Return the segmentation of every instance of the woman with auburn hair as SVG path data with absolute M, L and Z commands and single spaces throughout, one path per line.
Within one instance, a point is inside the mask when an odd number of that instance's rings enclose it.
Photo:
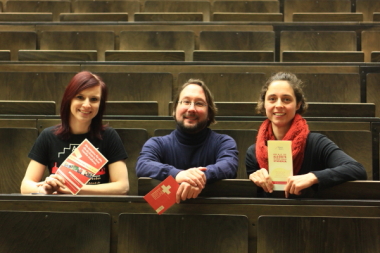
M 65 186 L 65 179 L 54 173 L 61 164 L 83 140 L 87 138 L 108 160 L 108 163 L 80 190 L 79 194 L 90 195 L 124 195 L 128 193 L 129 185 L 127 168 L 124 160 L 128 157 L 119 135 L 113 128 L 103 125 L 102 120 L 107 97 L 107 89 L 105 84 L 99 76 L 87 71 L 82 71 L 74 76 L 66 88 L 62 100 L 60 110 L 61 123 L 59 125 L 47 128 L 42 131 L 32 148 L 28 156 L 31 160 L 26 171 L 26 173 L 21 185 L 21 193 L 26 194 L 31 193 L 54 194 L 67 194 L 71 192 Z M 50 175 L 44 181 L 40 182 L 47 165 Z
M 264 191 L 263 195 L 272 192 L 274 187 L 273 182 L 268 173 L 268 153 L 267 140 L 288 140 L 292 141 L 293 175 L 288 178 L 285 186 L 285 196 L 287 197 L 291 194 L 300 195 L 302 190 L 312 186 L 319 190 L 339 184 L 347 181 L 358 180 L 365 180 L 367 177 L 364 167 L 343 151 L 334 143 L 324 135 L 317 133 L 310 133 L 306 120 L 300 115 L 306 111 L 307 107 L 306 101 L 301 87 L 302 83 L 294 74 L 290 73 L 279 72 L 270 77 L 266 83 L 262 88 L 257 107 L 257 111 L 268 117 L 259 128 L 256 143 L 248 148 L 246 156 L 246 167 L 249 178 L 253 182 Z

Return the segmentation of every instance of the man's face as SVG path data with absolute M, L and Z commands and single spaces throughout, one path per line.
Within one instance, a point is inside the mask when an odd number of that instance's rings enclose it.
M 196 133 L 202 130 L 207 127 L 208 121 L 208 108 L 206 99 L 205 94 L 202 87 L 196 84 L 190 84 L 184 88 L 180 94 L 178 104 L 175 113 L 175 119 L 179 127 L 184 131 L 188 133 Z

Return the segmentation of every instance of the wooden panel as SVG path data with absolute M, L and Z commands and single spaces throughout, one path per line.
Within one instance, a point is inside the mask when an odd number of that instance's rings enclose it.
M 107 85 L 108 91 L 108 101 L 157 101 L 158 105 L 159 115 L 168 115 L 168 102 L 172 100 L 173 79 L 172 75 L 168 73 L 112 73 L 109 72 L 105 73 L 98 73 Z
M 89 32 L 59 31 L 42 31 L 39 37 L 40 49 L 43 50 L 97 50 L 98 54 L 97 57 L 99 61 L 104 61 L 105 57 L 105 50 L 115 50 L 115 34 L 111 31 L 93 31 Z
M 97 61 L 97 50 L 19 50 L 18 55 L 19 61 Z
M 149 1 L 145 1 L 144 8 L 144 12 L 202 12 L 204 16 L 204 21 L 210 21 L 210 13 L 211 5 L 209 1 L 169 1 L 161 0 L 151 1 L 147 0 Z
M 191 215 L 165 214 L 161 215 L 153 214 L 135 214 L 125 213 L 119 215 L 118 248 L 118 252 L 164 252 L 168 253 L 181 252 L 185 253 L 202 252 L 216 252 L 221 253 L 226 252 L 248 252 L 248 229 L 249 223 L 247 217 L 242 215 Z M 144 243 L 148 237 L 150 243 Z M 166 239 L 170 236 L 170 240 Z
M 357 51 L 357 46 L 356 33 L 353 31 L 282 31 L 280 37 L 281 35 L 281 40 L 280 47 L 281 53 L 284 51 Z
M 17 56 L 18 50 L 23 49 L 36 49 L 37 41 L 37 34 L 34 32 L 28 32 L 16 31 L 14 32 L 0 32 L 0 50 L 10 50 L 11 54 L 11 59 L 12 61 L 16 61 L 18 60 Z
M 374 12 L 373 15 L 373 21 L 378 22 L 380 21 L 380 12 Z
M 6 4 L 6 12 L 48 12 L 52 13 L 53 17 L 53 21 L 59 21 L 59 14 L 64 13 L 71 12 L 71 1 L 62 0 L 56 1 L 50 1 L 46 0 L 42 1 L 34 0 L 8 0 Z
M 312 131 L 314 132 L 318 132 L 325 135 L 336 144 L 347 154 L 356 160 L 363 165 L 366 170 L 368 180 L 372 180 L 373 176 L 372 164 L 373 160 L 372 153 L 372 133 L 369 131 L 336 131 L 332 130 L 330 131 Z
M 107 101 L 106 104 L 106 110 L 104 114 L 107 115 L 153 115 L 157 116 L 158 114 L 158 103 L 154 101 L 147 101 L 143 102 L 139 101 Z
M 362 31 L 362 37 L 361 35 L 362 42 L 361 40 L 362 50 L 365 54 L 365 61 L 367 62 L 371 62 L 371 53 L 374 51 L 380 51 L 380 42 L 379 44 L 380 38 L 380 31 Z
M 218 12 L 214 12 L 212 18 L 213 21 L 253 21 L 258 22 L 256 21 L 276 22 L 282 22 L 283 20 L 283 14 L 281 13 L 234 13 Z
M 114 21 L 112 22 L 121 21 L 128 21 L 128 14 L 126 13 L 61 13 L 60 16 L 60 21 L 71 22 L 76 22 L 80 21 L 87 22 L 93 22 Z
M 10 50 L 0 50 L 0 61 L 10 61 L 11 59 L 11 55 Z
M 376 12 L 380 12 L 380 2 L 376 0 L 356 0 L 356 12 L 360 12 L 363 13 L 364 19 L 364 21 L 372 21 L 373 19 L 373 13 Z
M 380 51 L 372 51 L 371 54 L 371 62 L 380 62 Z
M 285 0 L 284 3 L 284 22 L 288 22 L 292 21 L 292 17 L 293 13 L 298 12 L 351 12 L 351 0 L 317 0 L 319 1 L 311 0 Z
M 144 129 L 133 129 L 119 128 L 115 128 L 119 135 L 127 152 L 128 156 L 126 162 L 128 170 L 129 182 L 130 189 L 128 195 L 137 195 L 138 184 L 138 180 L 136 175 L 135 168 L 137 159 L 144 144 L 148 139 L 148 132 Z
M 61 100 L 65 89 L 70 80 L 78 72 L 0 72 L 0 100 L 21 100 L 44 101 L 55 101 L 56 105 L 56 114 L 59 114 Z
M 15 100 L 10 101 L 0 100 L 0 114 L 11 114 L 34 115 L 55 115 L 56 113 L 56 106 L 55 101 L 13 101 Z
M 80 253 L 103 253 L 110 252 L 111 218 L 109 214 L 104 213 L 74 212 L 56 212 L 0 211 L 0 252 L 28 252 L 32 253 L 43 252 L 54 252 L 61 253 L 65 252 Z M 20 242 L 20 238 L 23 238 L 24 242 Z
M 380 78 L 380 73 L 369 73 L 368 75 L 367 73 L 366 84 L 367 82 L 366 90 L 367 102 L 372 103 L 374 103 L 376 106 L 376 117 L 380 117 L 380 92 L 379 88 Z
M 46 21 L 44 22 L 49 22 L 53 21 L 53 14 L 51 13 L 0 13 L 0 21 L 7 21 L 12 22 L 16 21 L 29 22 L 41 22 Z
M 256 101 L 259 96 L 261 90 L 261 86 L 265 83 L 266 79 L 266 75 L 262 73 L 179 73 L 177 81 L 177 87 L 181 86 L 191 78 L 195 79 L 199 79 L 203 80 L 210 90 L 214 97 L 214 101 L 219 102 L 249 102 Z
M 194 49 L 195 38 L 194 37 L 194 33 L 190 31 L 125 31 L 121 31 L 120 34 L 120 44 L 119 49 L 122 50 L 181 50 L 185 51 L 185 57 L 186 61 L 192 61 L 192 53 Z
M 172 51 L 166 50 L 109 50 L 105 52 L 105 57 L 106 61 L 150 61 L 148 62 L 155 61 L 185 61 L 185 52 L 180 50 L 170 50 Z
M 215 31 L 202 31 L 200 34 L 200 50 L 263 50 L 274 51 L 274 41 L 275 39 L 274 32 L 231 32 L 223 31 L 219 32 Z
M 267 0 L 263 1 L 259 1 L 255 0 L 255 1 L 250 0 L 246 1 L 220 1 L 216 0 L 213 2 L 213 6 L 212 11 L 215 12 L 241 12 L 264 13 L 279 13 L 280 11 L 280 2 L 276 0 L 275 1 Z
M 38 132 L 36 128 L 0 128 L 1 149 L 0 156 L 1 161 L 0 168 L 0 193 L 20 193 L 20 188 L 22 179 L 24 178 L 25 172 L 30 160 L 27 156 L 38 135 Z M 0 243 L 1 248 L 2 243 Z
M 229 50 L 195 50 L 193 53 L 193 61 L 238 61 L 261 62 L 274 62 L 274 51 L 263 51 L 265 50 L 257 51 L 253 51 L 241 50 L 237 51 Z
M 282 51 L 282 62 L 338 62 L 336 63 L 343 62 L 364 62 L 365 55 L 364 52 L 344 51 Z
M 257 189 L 256 185 L 249 180 L 245 179 L 223 179 L 207 185 L 207 187 L 202 190 L 200 196 L 205 197 L 256 197 Z M 162 181 L 154 179 L 144 177 L 138 178 L 138 195 L 144 196 L 148 193 Z
M 203 13 L 184 13 L 186 12 L 181 13 L 177 12 L 173 13 L 161 13 L 145 12 L 143 13 L 135 13 L 134 17 L 134 21 L 192 21 L 190 22 L 199 21 L 203 21 Z
M 270 216 L 264 215 L 259 217 L 258 222 L 258 235 L 257 233 L 258 244 L 257 253 L 272 252 L 280 253 L 297 252 L 307 252 L 311 253 L 324 252 L 328 253 L 343 252 L 357 253 L 370 252 L 380 252 L 380 243 L 378 239 L 380 232 L 380 218 L 363 218 L 341 217 L 310 217 L 280 216 Z
M 113 0 L 111 1 L 103 1 L 99 0 L 95 1 L 89 0 L 76 0 L 78 1 L 73 1 L 72 5 L 73 13 L 96 13 L 113 12 L 115 13 L 120 12 L 129 13 L 129 21 L 133 21 L 133 17 L 134 13 L 140 11 L 140 5 L 139 1 L 130 1 L 132 0 L 124 1 Z
M 375 104 L 371 103 L 334 103 L 312 102 L 308 102 L 308 108 L 306 112 L 303 116 L 308 117 L 376 117 Z
M 314 13 L 310 12 L 312 13 L 294 13 L 293 16 L 293 21 L 296 22 L 362 22 L 363 20 L 363 14 L 361 13 L 343 13 L 339 12 L 333 13 L 332 12 L 326 13 Z
M 338 102 L 342 103 L 345 102 L 356 103 L 360 103 L 360 78 L 359 74 L 339 74 L 341 73 L 331 74 L 307 73 L 296 73 L 297 77 L 303 81 L 304 85 L 303 90 L 305 94 L 307 101 L 314 102 Z

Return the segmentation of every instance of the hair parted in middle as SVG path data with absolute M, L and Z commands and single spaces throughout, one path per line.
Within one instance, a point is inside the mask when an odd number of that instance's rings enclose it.
M 71 80 L 65 90 L 64 94 L 62 98 L 60 110 L 61 124 L 55 129 L 55 134 L 63 139 L 67 139 L 71 136 L 70 129 L 70 118 L 71 112 L 70 108 L 72 99 L 83 90 L 97 86 L 100 86 L 101 90 L 101 96 L 99 108 L 97 115 L 92 119 L 89 131 L 91 138 L 96 138 L 101 139 L 101 132 L 105 127 L 102 122 L 103 116 L 105 109 L 108 92 L 105 84 L 99 76 L 92 73 L 88 71 L 83 71 L 76 74 Z
M 176 110 L 178 106 L 180 96 L 182 91 L 189 85 L 194 84 L 194 85 L 198 85 L 203 89 L 206 99 L 207 106 L 208 108 L 208 121 L 207 126 L 208 126 L 212 124 L 216 124 L 216 121 L 215 117 L 217 113 L 217 108 L 214 102 L 214 99 L 212 93 L 203 81 L 199 79 L 189 79 L 188 81 L 179 88 L 174 98 L 173 103 L 173 108 L 172 115 L 175 120 L 176 114 Z
M 287 81 L 292 88 L 294 92 L 296 99 L 296 103 L 299 104 L 300 102 L 300 108 L 295 112 L 301 115 L 306 112 L 308 107 L 304 93 L 302 89 L 303 85 L 303 83 L 300 79 L 299 80 L 295 74 L 287 72 L 279 72 L 274 74 L 266 81 L 266 82 L 262 87 L 260 94 L 260 95 L 256 109 L 257 113 L 264 115 L 265 115 L 265 100 L 266 92 L 268 91 L 270 84 L 276 81 Z

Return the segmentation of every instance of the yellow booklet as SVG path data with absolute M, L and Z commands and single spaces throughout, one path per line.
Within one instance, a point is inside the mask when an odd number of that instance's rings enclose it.
M 268 157 L 269 175 L 273 182 L 275 191 L 280 191 L 284 190 L 287 182 L 288 177 L 293 175 L 292 149 L 291 148 L 292 141 L 273 140 L 271 141 L 267 141 L 268 149 Z

